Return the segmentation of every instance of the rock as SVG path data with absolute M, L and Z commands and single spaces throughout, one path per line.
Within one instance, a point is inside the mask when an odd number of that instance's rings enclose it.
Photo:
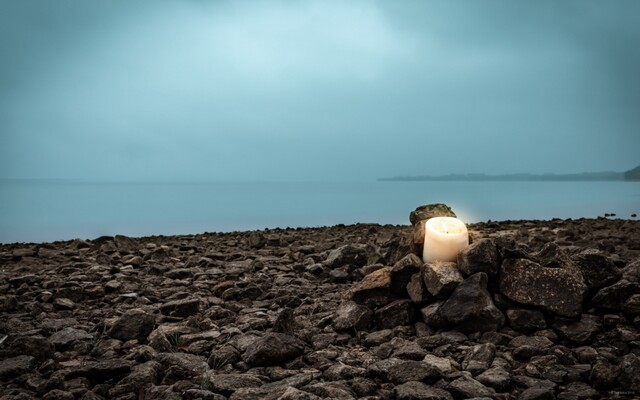
M 626 280 L 630 282 L 640 282 L 640 258 L 626 265 L 622 271 L 622 275 L 621 279 Z
M 571 258 L 578 266 L 584 278 L 589 290 L 596 290 L 609 285 L 617 281 L 622 274 L 615 264 L 612 259 L 596 249 L 586 249 Z
M 171 375 L 171 380 L 192 379 L 190 378 L 201 376 L 209 369 L 206 358 L 197 355 L 186 353 L 159 353 L 156 359 L 163 367 L 165 374 L 165 380 L 167 379 L 167 375 Z
M 293 387 L 288 387 L 285 391 L 281 396 L 276 399 L 279 400 L 321 400 L 321 398 L 313 394 L 297 389 Z
M 200 300 L 198 299 L 183 299 L 179 300 L 176 300 L 165 303 L 160 306 L 160 310 L 162 314 L 175 317 L 186 317 L 197 314 L 199 310 Z
M 43 361 L 53 356 L 54 350 L 55 350 L 53 344 L 47 339 L 41 336 L 20 336 L 12 340 L 8 346 L 11 355 L 27 355 L 35 357 L 36 361 Z
M 545 329 L 547 326 L 543 313 L 539 311 L 516 308 L 506 310 L 507 317 L 512 328 L 519 331 L 529 332 L 537 330 Z
M 71 310 L 75 308 L 76 304 L 71 300 L 67 298 L 58 297 L 54 299 L 53 304 L 56 309 L 61 310 Z
M 425 265 L 423 272 L 424 281 L 428 292 L 436 298 L 441 299 L 445 298 L 453 292 L 453 291 L 463 279 L 454 262 L 438 262 L 436 261 Z
M 509 342 L 509 347 L 516 348 L 516 347 L 527 346 L 544 349 L 548 348 L 553 346 L 553 342 L 545 336 L 526 336 L 522 335 L 514 338 Z
M 351 297 L 357 303 L 373 307 L 385 305 L 389 302 L 391 279 L 391 267 L 384 267 L 369 274 L 364 277 L 361 282 L 356 285 L 352 290 Z
M 174 269 L 170 269 L 166 271 L 164 275 L 169 278 L 178 280 L 191 278 L 193 275 L 191 269 L 187 268 L 178 268 Z
M 58 389 L 53 389 L 45 394 L 42 398 L 42 400 L 73 400 L 76 398 L 75 397 L 71 392 Z
M 476 375 L 486 370 L 491 364 L 494 358 L 496 350 L 496 346 L 491 343 L 484 343 L 472 347 L 467 353 L 462 364 L 463 369 L 474 375 Z
M 304 343 L 298 339 L 289 335 L 278 333 L 269 333 L 264 336 L 256 340 L 247 347 L 242 357 L 243 361 L 252 366 L 266 366 L 277 365 L 293 359 L 300 356 L 304 353 Z
M 355 395 L 348 385 L 340 382 L 323 382 L 305 386 L 300 389 L 318 396 L 324 399 L 347 400 L 351 400 L 356 398 Z
M 556 399 L 561 400 L 586 399 L 592 399 L 597 398 L 599 392 L 588 385 L 582 382 L 570 382 L 564 389 L 561 393 L 559 393 Z
M 397 262 L 391 269 L 391 284 L 390 288 L 392 296 L 403 297 L 407 297 L 407 287 L 413 275 L 420 271 L 423 264 L 422 260 L 414 254 L 409 254 Z
M 418 206 L 414 211 L 411 212 L 409 218 L 412 225 L 412 229 L 409 240 L 412 245 L 414 253 L 419 257 L 422 256 L 425 233 L 425 222 L 429 219 L 435 217 L 456 217 L 456 214 L 446 205 L 440 203 Z
M 591 371 L 590 377 L 589 379 L 593 386 L 601 390 L 609 389 L 615 386 L 618 377 L 621 371 L 619 367 L 610 363 L 607 359 L 600 358 L 594 365 Z
M 531 387 L 524 390 L 521 394 L 518 400 L 555 400 L 556 398 L 555 394 L 553 389 L 548 387 Z
M 540 251 L 532 255 L 532 259 L 544 267 L 550 268 L 571 269 L 576 270 L 578 269 L 577 265 L 573 262 L 569 256 L 560 246 L 553 242 L 549 242 L 544 245 Z
M 389 379 L 393 382 L 397 384 L 413 381 L 424 381 L 433 382 L 442 377 L 441 372 L 436 368 L 424 362 L 411 360 L 407 361 L 403 361 L 394 365 L 389 368 Z
M 628 314 L 632 316 L 635 316 L 640 315 L 640 294 L 634 294 L 630 296 L 629 297 L 623 307 L 623 311 Z
M 501 367 L 493 367 L 486 370 L 477 376 L 476 375 L 476 380 L 484 385 L 492 388 L 498 392 L 507 392 L 511 383 L 511 375 L 508 371 Z
M 86 377 L 94 383 L 100 383 L 111 380 L 116 380 L 131 372 L 131 364 L 129 361 L 116 359 L 93 362 L 89 362 L 83 366 L 70 371 L 66 375 L 65 379 L 67 380 L 79 377 Z
M 424 357 L 423 362 L 439 370 L 442 375 L 446 375 L 454 370 L 453 366 L 454 364 L 451 359 L 436 356 L 432 354 L 428 354 Z
M 267 240 L 265 236 L 262 232 L 258 231 L 254 231 L 249 234 L 248 239 L 247 241 L 250 248 L 259 249 L 260 249 L 266 246 L 267 242 Z
M 254 387 L 258 387 L 264 384 L 264 378 L 250 374 L 216 374 L 215 371 L 207 371 L 206 376 L 209 383 L 209 390 L 214 392 L 223 394 L 228 396 L 230 394 L 241 388 Z
M 577 269 L 547 268 L 526 259 L 505 259 L 502 264 L 500 276 L 500 291 L 511 300 L 522 304 L 541 307 L 562 316 L 569 317 L 578 317 L 582 311 L 582 303 L 587 288 L 580 273 Z
M 112 338 L 125 341 L 136 339 L 140 342 L 144 341 L 149 334 L 153 330 L 155 323 L 155 317 L 151 314 L 149 314 L 140 309 L 132 309 L 125 312 L 112 326 L 107 333 Z
M 373 311 L 369 308 L 351 301 L 341 305 L 334 315 L 333 322 L 334 329 L 337 331 L 351 331 L 353 330 L 358 331 L 367 330 L 373 319 Z
M 430 301 L 432 297 L 428 291 L 424 282 L 423 276 L 421 272 L 416 272 L 411 278 L 409 282 L 406 287 L 407 294 L 413 303 L 420 304 Z
M 630 353 L 623 356 L 622 360 L 619 365 L 621 371 L 618 380 L 621 386 L 627 390 L 633 391 L 636 393 L 640 392 L 640 359 L 637 355 Z
M 477 272 L 483 272 L 492 277 L 497 275 L 500 265 L 500 259 L 496 243 L 493 239 L 479 239 L 471 244 L 459 253 L 457 262 L 457 266 L 460 271 L 467 276 L 473 275 Z
M 439 309 L 439 314 L 446 320 L 451 323 L 456 325 L 456 330 L 463 332 L 473 332 L 494 331 L 503 326 L 505 320 L 504 316 L 495 306 L 487 290 L 486 290 L 488 278 L 485 273 L 481 272 L 470 276 L 457 286 L 453 293 L 444 303 Z
M 4 381 L 20 376 L 29 372 L 35 367 L 36 361 L 34 357 L 25 355 L 21 355 L 16 357 L 10 358 L 0 361 L 0 381 Z
M 70 346 L 72 343 L 80 341 L 88 340 L 93 338 L 93 335 L 90 334 L 83 330 L 68 327 L 56 332 L 49 337 L 49 341 L 54 345 L 56 349 L 63 350 Z
M 583 343 L 588 341 L 600 328 L 601 324 L 599 318 L 593 315 L 587 314 L 582 314 L 581 319 L 577 321 L 565 321 L 559 320 L 553 324 L 554 330 L 563 337 L 568 339 L 577 343 Z
M 486 397 L 493 398 L 495 394 L 494 390 L 485 386 L 476 380 L 466 375 L 464 375 L 451 382 L 450 387 L 450 392 L 457 398 L 468 399 L 478 397 Z
M 417 381 L 410 381 L 399 385 L 394 388 L 395 398 L 398 400 L 454 400 L 450 393 L 442 389 L 436 388 Z
M 291 308 L 286 308 L 280 312 L 277 317 L 273 327 L 273 332 L 291 334 L 300 327 L 296 323 L 293 311 Z
M 376 324 L 381 329 L 389 329 L 401 325 L 407 325 L 412 323 L 415 311 L 412 304 L 409 300 L 403 299 L 405 300 L 397 300 L 387 305 L 376 310 L 375 315 Z
M 630 282 L 623 279 L 609 286 L 603 288 L 598 291 L 591 301 L 591 305 L 599 309 L 610 310 L 616 311 L 622 308 L 628 298 L 634 294 L 640 294 L 640 282 Z
M 447 320 L 440 314 L 440 309 L 444 303 L 444 299 L 440 301 L 437 301 L 420 309 L 421 315 L 424 322 L 429 326 L 435 328 L 442 328 L 446 326 Z
M 345 265 L 352 265 L 358 267 L 366 266 L 367 260 L 367 253 L 365 248 L 360 246 L 357 247 L 352 245 L 346 245 L 331 251 L 323 264 L 327 267 L 332 269 L 341 267 Z

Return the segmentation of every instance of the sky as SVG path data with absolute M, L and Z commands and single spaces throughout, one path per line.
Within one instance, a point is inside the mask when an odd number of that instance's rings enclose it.
M 456 173 L 574 172 L 630 169 L 640 164 L 640 2 L 635 0 L 441 1 L 195 1 L 0 0 L 0 179 L 166 180 L 205 181 L 359 181 L 399 175 L 432 175 Z

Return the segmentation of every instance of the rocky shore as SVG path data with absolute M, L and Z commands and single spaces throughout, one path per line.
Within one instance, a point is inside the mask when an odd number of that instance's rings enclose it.
M 412 227 L 364 224 L 317 228 L 135 238 L 120 236 L 40 244 L 0 244 L 0 399 L 94 400 L 187 399 L 237 400 L 266 399 L 465 399 L 470 398 L 553 399 L 640 398 L 640 221 L 600 219 L 486 222 L 469 225 L 472 245 L 458 258 L 457 269 L 445 264 L 423 265 L 412 244 Z

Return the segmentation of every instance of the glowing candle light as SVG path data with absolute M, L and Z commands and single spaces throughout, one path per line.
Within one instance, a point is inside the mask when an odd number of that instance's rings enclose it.
M 458 253 L 469 245 L 468 231 L 465 224 L 461 220 L 451 217 L 437 217 L 429 219 L 425 223 L 425 237 L 423 251 L 423 262 L 442 261 L 456 261 Z

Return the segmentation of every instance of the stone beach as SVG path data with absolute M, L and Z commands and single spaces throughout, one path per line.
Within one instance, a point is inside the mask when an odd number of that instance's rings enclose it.
M 422 263 L 419 228 L 375 224 L 134 238 L 120 236 L 37 244 L 0 244 L 0 399 L 96 400 L 101 399 L 234 399 L 397 399 L 401 400 L 489 398 L 504 399 L 561 399 L 640 398 L 640 221 L 600 218 L 571 220 L 482 222 L 468 225 L 472 245 L 459 255 L 457 263 Z M 413 212 L 411 222 L 422 219 Z

